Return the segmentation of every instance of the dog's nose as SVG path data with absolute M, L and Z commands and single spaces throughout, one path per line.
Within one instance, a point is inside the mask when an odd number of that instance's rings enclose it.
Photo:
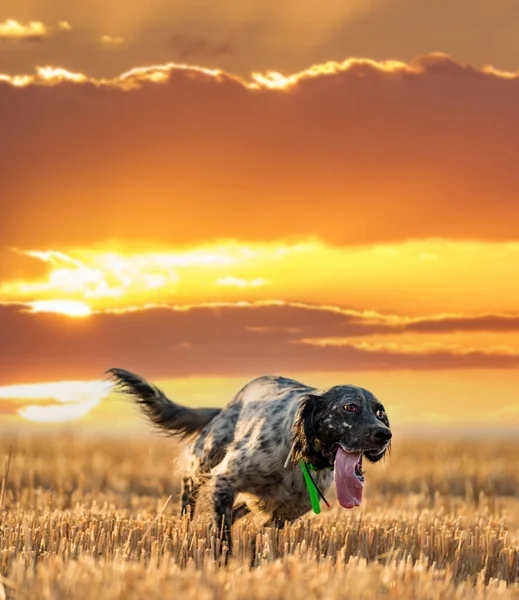
M 373 433 L 373 437 L 377 442 L 381 443 L 385 443 L 389 442 L 392 437 L 392 433 L 391 432 L 388 428 L 384 427 L 384 428 L 380 427 L 375 429 Z

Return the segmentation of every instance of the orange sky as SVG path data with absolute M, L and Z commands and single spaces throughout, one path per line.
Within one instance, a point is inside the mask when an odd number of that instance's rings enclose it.
M 206 20 L 181 3 L 173 9 L 160 0 L 128 11 L 97 6 L 86 16 L 77 6 L 60 13 L 62 3 L 21 1 L 0 11 L 0 36 L 4 50 L 0 64 L 0 416 L 13 427 L 25 421 L 98 423 L 117 420 L 120 427 L 136 426 L 135 414 L 111 397 L 102 379 L 104 370 L 118 365 L 160 382 L 177 400 L 192 404 L 222 404 L 250 378 L 272 372 L 321 386 L 350 382 L 373 388 L 401 425 L 518 427 L 517 371 L 519 364 L 519 217 L 517 156 L 519 88 L 514 50 L 488 43 L 462 47 L 440 31 L 442 2 L 423 6 L 439 45 L 423 46 L 397 16 L 418 23 L 420 15 L 403 0 L 389 9 L 381 3 L 332 3 L 317 18 L 312 8 L 286 1 L 283 15 L 269 4 L 245 3 L 238 9 L 222 2 L 219 28 L 204 38 Z M 517 5 L 501 2 L 509 17 L 503 20 L 486 5 L 480 17 L 469 11 L 462 25 L 461 3 L 449 16 L 453 29 L 481 25 L 493 15 L 505 42 L 510 23 L 519 18 Z M 345 31 L 354 31 L 351 44 L 376 23 L 386 23 L 385 34 L 370 45 L 340 45 L 338 17 Z M 251 33 L 254 52 L 245 53 L 244 31 L 270 31 L 264 50 Z M 182 31 L 159 29 L 164 16 L 193 24 Z M 170 52 L 153 44 L 159 33 L 170 38 Z M 91 58 L 104 51 L 108 57 L 98 69 Z M 292 55 L 281 54 L 291 40 Z

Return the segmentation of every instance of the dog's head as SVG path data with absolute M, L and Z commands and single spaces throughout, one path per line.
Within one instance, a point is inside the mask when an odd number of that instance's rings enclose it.
M 351 385 L 342 385 L 333 387 L 318 395 L 311 394 L 306 396 L 301 400 L 295 423 L 296 458 L 301 458 L 319 468 L 332 467 L 339 447 L 347 453 L 357 453 L 365 457 L 371 462 L 377 462 L 384 456 L 389 447 L 392 435 L 387 414 L 382 404 L 372 393 L 365 389 Z

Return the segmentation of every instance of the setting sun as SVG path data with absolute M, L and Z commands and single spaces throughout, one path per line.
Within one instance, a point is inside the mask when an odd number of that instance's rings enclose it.
M 31 311 L 35 313 L 46 312 L 63 314 L 72 317 L 85 317 L 91 314 L 92 312 L 89 306 L 83 302 L 71 300 L 40 300 L 38 301 L 28 302 L 27 305 L 31 307 Z

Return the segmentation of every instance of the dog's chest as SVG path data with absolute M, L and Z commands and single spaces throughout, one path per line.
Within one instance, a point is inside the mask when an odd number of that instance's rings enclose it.
M 301 470 L 298 466 L 292 469 L 285 469 L 281 476 L 281 481 L 273 482 L 266 480 L 259 482 L 255 489 L 249 490 L 255 497 L 250 508 L 264 512 L 276 518 L 291 520 L 301 517 L 312 509 L 308 490 Z M 312 471 L 312 477 L 323 493 L 327 491 L 333 479 L 333 471 Z

